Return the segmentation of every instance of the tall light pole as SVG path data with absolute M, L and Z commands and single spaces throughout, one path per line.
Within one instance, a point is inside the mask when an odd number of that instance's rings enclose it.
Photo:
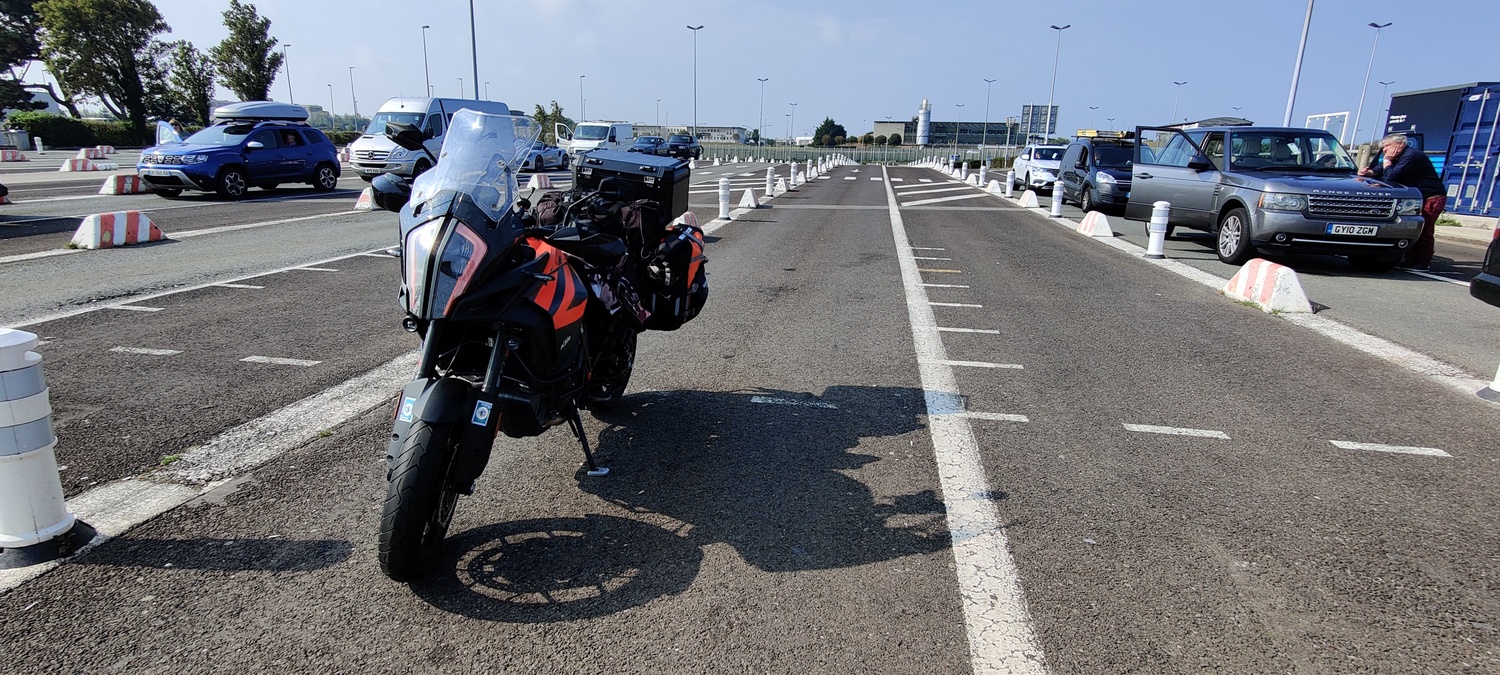
M 1110 117 L 1112 118 L 1107 118 L 1107 122 L 1109 123 L 1110 129 L 1112 132 L 1114 129 L 1114 122 L 1116 118 Z
M 1060 45 L 1062 32 L 1071 27 L 1071 23 L 1060 27 L 1055 25 L 1049 27 L 1057 31 L 1057 44 L 1054 61 L 1054 68 L 1051 88 L 1049 91 L 1049 100 L 1046 115 L 1046 122 L 1043 129 L 1043 138 L 1044 142 L 1050 133 L 1053 125 L 1052 115 L 1053 103 L 1058 65 L 1058 61 L 1060 56 Z
M 428 25 L 422 25 L 421 30 L 423 46 L 424 68 L 424 75 L 427 94 L 430 98 L 432 95 L 432 86 L 430 80 L 430 73 L 428 65 L 428 53 L 426 37 L 426 30 L 431 27 Z
M 354 114 L 356 118 L 360 117 L 357 105 L 357 98 L 355 90 L 353 73 L 356 68 L 353 66 L 349 66 L 348 69 L 350 77 L 351 87 L 351 99 L 352 101 Z
M 584 106 L 584 98 L 583 87 L 585 75 L 579 75 L 579 88 L 580 110 L 579 121 L 585 121 L 587 118 Z
M 764 119 L 764 98 L 765 82 L 767 82 L 769 78 L 757 78 L 761 85 L 760 105 L 759 116 L 759 125 L 757 128 L 757 138 L 760 142 L 757 144 L 763 144 L 759 137 L 761 132 L 760 129 L 765 126 Z
M 291 104 L 296 104 L 297 100 L 296 96 L 291 95 L 291 58 L 287 58 L 287 49 L 289 45 L 282 45 L 282 66 L 287 72 L 287 101 Z M 1370 80 L 1370 78 L 1365 78 L 1365 80 Z
M 958 153 L 958 139 L 961 126 L 962 109 L 966 104 L 955 104 L 958 109 L 958 118 L 955 122 L 954 152 Z
M 1089 106 L 1091 113 L 1091 117 L 1090 128 L 1095 128 L 1096 112 L 1099 106 Z
M 660 107 L 661 99 L 656 99 L 656 108 L 655 125 L 659 127 L 661 126 L 661 122 Z
M 477 34 L 475 25 L 474 4 L 473 0 L 469 0 L 471 31 L 471 50 L 473 66 L 473 80 L 475 88 L 474 95 L 475 100 L 479 98 L 479 83 L 477 51 Z
M 459 95 L 460 98 L 464 95 L 464 80 L 461 76 L 456 78 L 458 81 L 460 86 Z M 476 99 L 478 95 L 476 91 Z
M 685 27 L 692 31 L 693 39 L 693 138 L 698 139 L 697 96 L 697 66 L 696 57 L 697 39 L 698 31 L 704 27 L 703 25 L 695 26 L 688 25 Z
M 796 145 L 794 132 L 795 128 L 795 108 L 799 103 L 790 103 L 791 108 L 791 112 L 789 115 L 789 136 L 793 145 Z
M 1357 136 L 1369 79 L 1377 49 L 1380 32 L 1383 28 L 1391 26 L 1390 22 L 1382 24 L 1371 22 L 1366 25 L 1375 29 L 1376 33 L 1361 92 L 1360 102 L 1356 112 L 1355 122 L 1350 137 L 1350 143 L 1357 141 Z
M 488 87 L 491 81 L 484 81 L 484 100 L 489 100 L 488 93 Z
M 985 147 L 987 143 L 987 131 L 988 117 L 990 109 L 990 95 L 992 84 L 998 80 L 985 78 L 984 81 L 987 83 L 985 115 L 982 133 L 981 147 Z
M 1308 36 L 1315 0 L 1308 0 L 1308 5 L 1292 79 L 1282 126 L 1287 127 L 1291 126 L 1292 115 Z
M 335 129 L 334 115 L 335 117 L 334 105 L 335 101 L 333 88 L 331 83 L 326 84 L 329 90 L 330 100 L 329 112 L 330 118 L 330 129 Z
M 1384 133 L 1389 120 L 1388 107 L 1383 107 L 1381 117 L 1381 127 L 1379 132 L 1372 137 L 1372 142 L 1381 137 Z M 1382 85 L 1382 97 L 1383 105 L 1389 105 L 1388 89 L 1389 85 L 1395 83 L 1395 81 L 1382 81 L 1377 82 Z
M 1177 86 L 1177 92 L 1176 97 L 1174 100 L 1174 111 L 1171 120 L 1173 124 L 1177 124 L 1177 116 L 1179 108 L 1181 87 L 1188 83 L 1185 81 L 1173 81 L 1173 84 Z
M 793 140 L 792 135 L 791 116 L 790 113 L 783 115 L 788 118 L 787 123 L 787 139 L 790 144 Z

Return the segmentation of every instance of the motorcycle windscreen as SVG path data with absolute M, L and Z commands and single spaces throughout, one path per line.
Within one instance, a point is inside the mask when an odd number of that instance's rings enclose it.
M 487 114 L 465 108 L 458 111 L 451 120 L 436 165 L 414 181 L 410 203 L 419 204 L 446 191 L 468 194 L 490 220 L 499 221 L 512 207 L 517 189 L 516 172 L 526 160 L 540 129 L 529 117 Z
M 409 232 L 404 243 L 405 271 L 408 311 L 424 320 L 445 318 L 473 280 L 477 270 L 488 251 L 488 247 L 483 238 L 457 218 L 447 217 L 429 221 Z

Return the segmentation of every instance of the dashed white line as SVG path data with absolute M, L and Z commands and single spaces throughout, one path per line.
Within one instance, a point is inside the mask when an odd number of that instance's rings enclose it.
M 945 248 L 937 247 L 909 247 L 913 250 L 936 251 L 945 251 Z
M 1408 454 L 1441 457 L 1452 457 L 1449 453 L 1437 448 L 1410 446 L 1400 446 L 1333 440 L 1331 444 L 1342 449 L 1372 451 L 1403 454 Z
M 878 182 L 883 180 L 882 178 L 878 177 L 871 177 L 869 180 Z
M 1134 432 L 1159 434 L 1222 439 L 1227 440 L 1231 437 L 1221 431 L 1148 425 L 1130 424 L 1122 424 L 1126 430 Z
M 961 415 L 969 419 L 1025 423 L 1029 422 L 1029 417 L 1022 415 L 995 413 L 966 412 Z
M 319 364 L 323 361 L 313 360 L 309 360 L 275 357 L 255 356 L 251 356 L 240 360 L 243 362 L 276 365 L 283 365 L 305 367 L 311 367 Z
M 932 363 L 954 367 L 970 367 L 1000 369 L 1024 369 L 1024 366 L 1019 364 L 1004 364 L 985 362 L 970 361 L 950 360 L 943 360 L 941 361 L 932 361 Z
M 916 271 L 922 272 L 939 273 L 945 273 L 960 274 L 963 272 L 960 270 L 942 269 L 930 269 L 924 268 Z
M 132 305 L 114 305 L 107 308 L 110 309 L 134 311 L 143 312 L 155 312 L 162 311 L 163 308 L 138 306 Z
M 751 402 L 758 404 L 786 405 L 791 406 L 809 407 L 831 409 L 837 409 L 836 405 L 820 401 L 791 399 L 775 397 L 756 396 L 752 396 Z
M 965 308 L 983 308 L 983 305 L 978 304 L 958 303 L 934 302 L 929 302 L 929 305 L 934 306 Z
M 953 259 L 949 257 L 934 257 L 914 256 L 914 260 L 922 260 L 945 261 L 950 261 Z
M 967 285 L 943 284 L 923 283 L 922 286 L 936 288 L 952 288 L 967 289 L 972 287 Z
M 999 330 L 987 329 L 976 329 L 949 327 L 936 327 L 936 331 L 941 332 L 967 333 L 980 334 L 989 334 L 998 335 L 1002 333 Z
M 233 283 L 220 283 L 213 286 L 224 288 L 241 289 L 259 290 L 264 288 L 264 286 L 256 285 Z
M 987 193 L 977 193 L 973 194 L 934 198 L 901 203 L 901 206 L 906 207 L 945 202 L 981 198 L 992 196 Z
M 842 179 L 844 180 L 851 181 L 857 180 L 857 177 L 851 176 L 846 176 Z
M 903 182 L 904 178 L 897 177 L 889 179 L 893 182 Z
M 339 269 L 319 267 L 297 267 L 287 271 L 294 271 L 298 270 L 303 271 L 328 272 L 338 272 Z
M 932 183 L 933 181 L 932 179 L 920 178 L 917 180 L 922 183 Z
M 183 353 L 181 350 L 145 348 L 118 346 L 109 350 L 116 353 L 156 356 L 171 356 Z
M 904 192 L 898 194 L 903 197 L 920 194 L 948 193 L 972 190 L 972 186 L 963 186 L 961 187 L 951 187 L 911 190 Z M 910 187 L 926 187 L 928 186 L 908 186 Z

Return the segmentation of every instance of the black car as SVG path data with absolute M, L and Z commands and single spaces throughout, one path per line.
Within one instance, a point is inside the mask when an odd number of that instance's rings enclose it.
M 1500 228 L 1497 228 L 1494 238 L 1489 246 L 1479 275 L 1473 278 L 1470 283 L 1470 291 L 1472 296 L 1492 305 L 1500 306 Z
M 1129 198 L 1134 147 L 1133 139 L 1122 136 L 1081 136 L 1068 146 L 1062 158 L 1057 181 L 1062 202 L 1077 202 L 1084 211 L 1098 210 L 1101 206 L 1124 207 Z
M 627 148 L 627 152 L 634 152 L 653 155 L 658 155 L 662 154 L 663 145 L 666 141 L 664 138 L 655 136 L 640 136 L 635 138 L 633 144 Z
M 661 154 L 671 157 L 675 157 L 687 159 L 697 159 L 701 156 L 702 148 L 698 141 L 692 136 L 688 134 L 672 134 L 666 141 L 661 150 Z

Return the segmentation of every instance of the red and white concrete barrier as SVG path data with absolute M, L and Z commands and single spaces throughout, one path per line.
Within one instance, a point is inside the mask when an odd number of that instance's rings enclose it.
M 553 186 L 549 175 L 544 173 L 536 173 L 531 176 L 524 189 L 552 189 Z
M 115 175 L 106 178 L 98 194 L 107 195 L 141 194 L 150 192 L 144 181 L 137 175 Z
M 1223 289 L 1224 294 L 1233 299 L 1251 302 L 1266 312 L 1312 313 L 1311 305 L 1294 270 L 1283 265 L 1257 258 L 1249 261 L 1229 281 Z
M 373 211 L 377 209 L 374 202 L 374 192 L 372 187 L 367 187 L 361 193 L 354 207 L 355 211 Z
M 58 170 L 62 172 L 105 171 L 118 170 L 118 164 L 114 163 L 95 162 L 88 159 L 74 159 L 65 160 Z
M 95 149 L 104 155 L 109 155 L 116 154 L 116 150 L 114 146 L 108 145 L 98 145 Z
M 1077 227 L 1077 232 L 1094 237 L 1114 237 L 1111 225 L 1107 217 L 1102 213 L 1098 211 L 1091 211 L 1086 214 L 1084 218 Z
M 80 148 L 76 156 L 76 159 L 84 160 L 85 159 L 106 159 L 105 154 L 97 148 Z
M 347 146 L 340 149 L 338 153 L 338 158 L 341 163 L 347 163 L 351 161 L 351 153 L 350 148 Z
M 86 249 L 98 249 L 163 240 L 167 237 L 146 215 L 138 211 L 125 211 L 90 215 L 83 220 L 71 243 L 74 247 Z
M 18 150 L 0 150 L 0 161 L 7 162 L 25 162 L 30 161 L 28 157 Z

